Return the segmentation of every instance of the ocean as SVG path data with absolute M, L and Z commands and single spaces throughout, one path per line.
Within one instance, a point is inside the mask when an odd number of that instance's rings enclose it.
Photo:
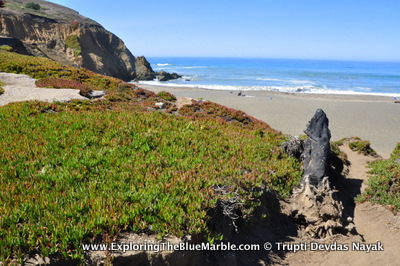
M 225 58 L 165 58 L 149 57 L 148 60 L 155 71 L 164 70 L 168 72 L 175 72 L 183 76 L 183 78 L 166 82 L 152 81 L 143 81 L 142 84 L 190 87 L 199 87 L 208 89 L 238 91 L 255 90 L 274 91 L 294 93 L 335 94 L 346 94 L 379 95 L 395 97 L 400 97 L 400 62 L 374 62 L 352 61 L 306 60 L 271 59 Z

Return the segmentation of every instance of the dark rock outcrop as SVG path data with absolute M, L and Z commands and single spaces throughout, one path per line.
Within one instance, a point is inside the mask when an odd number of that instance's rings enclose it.
M 43 0 L 38 0 L 34 1 L 42 7 L 40 10 L 29 9 L 24 7 L 30 0 L 14 0 L 12 3 L 12 9 L 8 7 L 0 9 L 0 36 L 12 37 L 21 41 L 29 53 L 36 56 L 44 56 L 61 63 L 75 67 L 84 67 L 95 72 L 129 81 L 136 78 L 140 79 L 144 76 L 142 73 L 153 72 L 149 64 L 144 64 L 144 60 L 135 58 L 125 45 L 122 40 L 102 27 L 101 25 L 94 21 L 82 16 L 77 12 L 71 9 Z
M 0 35 L 0 46 L 6 46 L 10 47 L 11 50 L 9 51 L 25 55 L 31 55 L 27 50 L 23 43 L 18 39 L 10 37 L 1 37 Z
M 166 81 L 170 80 L 177 79 L 181 78 L 183 76 L 181 76 L 176 73 L 169 73 L 163 70 L 161 70 L 158 74 L 158 80 L 161 81 Z
M 144 56 L 138 56 L 140 57 L 136 57 L 135 68 L 136 66 L 136 79 L 141 80 L 152 80 L 156 78 L 156 74 L 152 69 L 150 64 Z

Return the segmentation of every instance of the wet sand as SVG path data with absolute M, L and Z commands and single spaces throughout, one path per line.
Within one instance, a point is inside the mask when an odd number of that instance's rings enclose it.
M 303 130 L 318 108 L 324 109 L 329 119 L 332 140 L 338 140 L 345 137 L 357 136 L 365 140 L 369 140 L 373 149 L 384 158 L 388 158 L 398 142 L 400 142 L 400 103 L 394 103 L 394 98 L 381 96 L 337 95 L 324 95 L 294 94 L 260 91 L 244 91 L 245 96 L 239 96 L 237 91 L 208 90 L 199 88 L 188 88 L 146 85 L 138 84 L 142 88 L 156 92 L 167 91 L 178 97 L 200 98 L 218 103 L 226 106 L 244 111 L 248 114 L 268 123 L 273 128 L 286 134 L 295 135 L 303 134 Z

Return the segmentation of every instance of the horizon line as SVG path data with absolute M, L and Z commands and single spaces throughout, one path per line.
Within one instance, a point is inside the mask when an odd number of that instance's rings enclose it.
M 298 60 L 321 61 L 336 61 L 359 62 L 375 62 L 380 63 L 378 62 L 385 63 L 400 63 L 400 59 L 395 59 L 391 60 L 387 59 L 344 59 L 324 58 L 310 58 L 292 57 L 294 58 L 288 57 L 270 57 L 262 56 L 258 57 L 254 56 L 213 56 L 195 55 L 191 56 L 183 55 L 176 56 L 172 55 L 165 56 L 161 55 L 141 55 L 147 58 L 202 58 L 229 59 L 256 59 L 279 60 Z

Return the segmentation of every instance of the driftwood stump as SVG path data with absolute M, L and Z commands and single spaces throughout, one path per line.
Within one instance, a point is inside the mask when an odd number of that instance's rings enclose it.
M 343 208 L 342 204 L 337 200 L 336 191 L 332 190 L 329 181 L 330 138 L 329 121 L 323 110 L 318 109 L 309 123 L 305 132 L 308 137 L 304 144 L 304 150 L 301 156 L 303 160 L 304 172 L 299 187 L 295 189 L 291 198 L 291 210 L 292 214 L 305 228 L 305 232 L 309 235 L 316 238 L 322 238 L 332 235 L 336 232 L 346 230 L 343 224 L 342 214 Z
M 308 178 L 310 185 L 317 187 L 321 187 L 323 178 L 329 175 L 328 172 L 329 165 L 330 147 L 330 142 L 331 134 L 329 128 L 329 121 L 324 111 L 319 108 L 309 123 L 306 130 L 303 132 L 309 137 L 305 140 L 304 149 L 302 156 L 303 159 L 304 173 L 301 181 L 302 185 L 305 181 L 305 178 L 309 177 Z

